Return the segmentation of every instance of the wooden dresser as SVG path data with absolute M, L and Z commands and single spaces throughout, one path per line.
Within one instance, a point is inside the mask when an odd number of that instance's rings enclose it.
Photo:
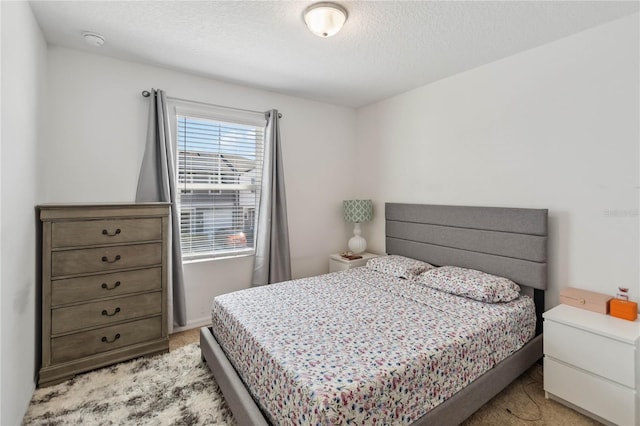
M 143 355 L 168 351 L 167 320 L 167 248 L 169 209 L 168 203 L 144 203 L 138 204 L 64 205 L 43 205 L 38 207 L 42 234 L 42 353 L 39 386 L 45 386 L 63 381 L 78 373 Z

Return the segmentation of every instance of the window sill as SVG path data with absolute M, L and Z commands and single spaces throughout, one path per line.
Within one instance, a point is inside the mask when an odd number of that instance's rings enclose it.
M 255 252 L 251 250 L 251 252 L 236 254 L 223 255 L 216 257 L 196 258 L 183 260 L 182 263 L 183 265 L 199 263 L 208 262 L 213 262 L 222 260 L 239 259 L 237 258 L 251 257 L 255 256 Z

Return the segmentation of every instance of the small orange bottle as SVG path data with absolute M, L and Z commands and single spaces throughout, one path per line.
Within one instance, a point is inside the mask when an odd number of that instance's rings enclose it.
M 628 300 L 628 288 L 619 287 L 619 292 L 614 299 L 610 300 L 610 315 L 616 317 L 631 321 L 635 321 L 637 319 L 638 311 L 638 303 Z

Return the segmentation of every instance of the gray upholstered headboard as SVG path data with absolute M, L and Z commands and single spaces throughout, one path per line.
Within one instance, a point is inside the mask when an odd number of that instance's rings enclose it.
M 519 284 L 544 291 L 547 287 L 547 225 L 548 209 L 536 209 L 429 205 L 386 203 L 386 253 L 401 255 L 425 261 L 437 266 L 451 265 L 474 269 L 509 278 Z

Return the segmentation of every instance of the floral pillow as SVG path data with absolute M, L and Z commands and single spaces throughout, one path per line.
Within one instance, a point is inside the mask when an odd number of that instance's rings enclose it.
M 506 278 L 493 275 L 476 270 L 450 266 L 446 266 L 430 270 L 420 275 L 418 279 L 421 284 L 441 291 L 465 297 L 484 302 L 494 303 L 495 302 L 507 302 L 515 299 L 519 297 L 520 287 L 512 281 Z
M 387 256 L 383 256 L 370 259 L 366 265 L 369 269 L 397 277 L 410 280 L 415 280 L 422 273 L 431 269 L 435 268 L 433 265 L 417 260 L 397 255 L 391 255 Z

